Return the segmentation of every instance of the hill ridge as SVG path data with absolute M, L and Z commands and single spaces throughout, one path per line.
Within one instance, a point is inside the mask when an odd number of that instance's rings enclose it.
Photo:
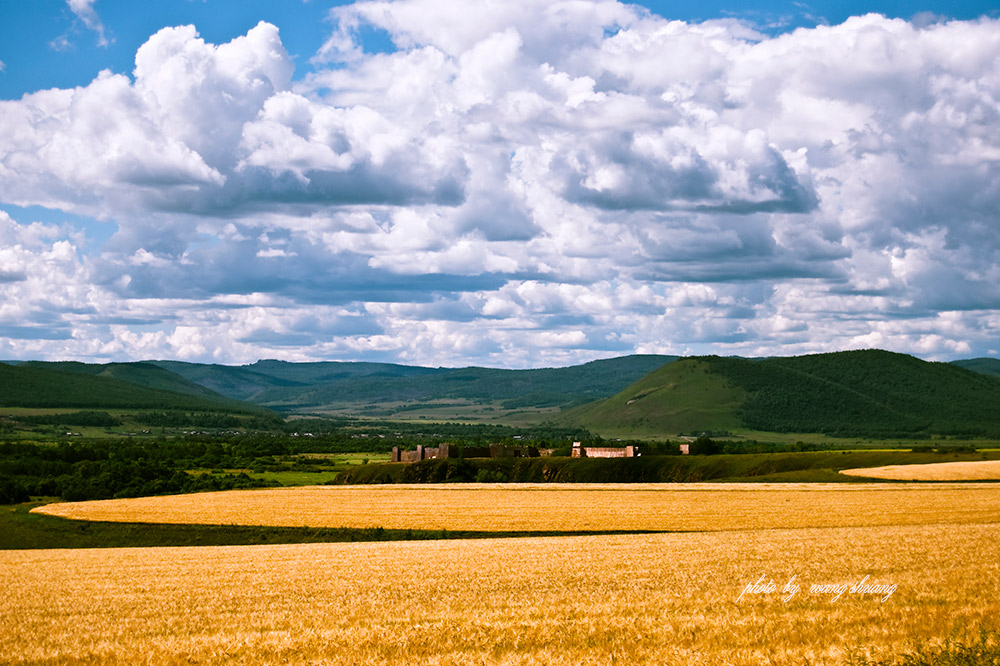
M 647 355 L 631 355 L 609 359 L 599 359 L 579 365 L 559 368 L 507 369 L 470 366 L 459 368 L 434 368 L 383 363 L 339 361 L 314 364 L 261 360 L 249 366 L 214 366 L 160 361 L 156 363 L 222 393 L 286 411 L 323 409 L 341 406 L 356 410 L 368 403 L 376 405 L 452 401 L 483 405 L 501 402 L 504 409 L 548 407 L 553 408 L 571 404 L 579 404 L 610 395 L 659 366 L 677 359 L 671 356 Z M 334 368 L 340 372 L 333 378 L 329 371 Z M 258 375 L 247 377 L 249 368 Z
M 854 350 L 841 352 L 761 359 L 715 356 L 689 357 L 659 369 L 614 396 L 567 412 L 565 422 L 615 436 L 675 435 L 691 431 L 716 431 L 737 428 L 757 431 L 817 433 L 874 436 L 953 434 L 977 435 L 1000 434 L 1000 380 L 952 364 L 923 361 L 912 356 L 881 350 Z M 684 386 L 684 412 L 678 411 L 679 399 L 663 389 Z
M 165 382 L 186 388 L 190 384 L 178 376 L 174 379 L 160 374 L 163 370 L 157 368 L 153 377 L 144 377 L 151 385 L 100 374 L 106 369 L 99 365 L 54 363 L 55 368 L 46 362 L 32 362 L 15 365 L 0 363 L 0 406 L 10 407 L 107 409 L 112 408 L 145 409 L 173 409 L 207 411 L 236 411 L 248 413 L 266 411 L 257 406 L 229 399 L 192 384 L 187 392 L 160 388 L 154 384 Z M 130 366 L 128 370 L 142 372 L 142 366 Z M 131 364 L 115 364 L 120 368 Z
M 95 395 L 114 396 L 123 404 L 172 402 L 206 410 L 209 403 L 242 409 L 266 408 L 407 420 L 416 418 L 501 422 L 522 413 L 526 422 L 550 419 L 599 432 L 640 433 L 662 436 L 694 431 L 738 429 L 778 432 L 815 432 L 888 436 L 894 433 L 909 435 L 1000 433 L 1000 377 L 988 371 L 1000 366 L 997 359 L 973 359 L 961 362 L 939 363 L 877 349 L 752 359 L 714 355 L 689 357 L 630 355 L 559 368 L 506 369 L 481 367 L 439 368 L 359 361 L 292 362 L 266 358 L 241 366 L 164 361 L 91 364 L 74 361 L 5 363 L 4 368 L 20 368 L 16 378 L 6 369 L 0 379 L 0 403 L 27 384 L 49 394 L 41 401 L 22 392 L 19 400 L 51 406 L 94 406 L 108 403 Z M 59 373 L 46 380 L 60 389 L 41 388 L 39 371 Z M 239 401 L 250 399 L 257 407 Z

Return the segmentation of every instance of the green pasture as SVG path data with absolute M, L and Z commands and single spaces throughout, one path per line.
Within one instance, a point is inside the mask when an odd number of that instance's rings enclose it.
M 249 477 L 284 486 L 322 485 L 333 481 L 343 472 L 369 464 L 389 463 L 390 454 L 382 453 L 359 452 L 361 453 L 318 453 L 300 454 L 284 458 L 275 464 L 289 468 L 263 471 L 244 468 L 199 469 L 187 470 L 188 474 L 198 475 L 213 474 L 245 474 Z M 302 469 L 302 461 L 308 461 L 309 469 Z

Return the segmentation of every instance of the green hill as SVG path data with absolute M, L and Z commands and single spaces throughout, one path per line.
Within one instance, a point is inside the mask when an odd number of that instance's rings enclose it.
M 516 410 L 565 407 L 585 403 L 612 395 L 676 356 L 637 355 L 596 361 L 567 368 L 508 370 L 472 367 L 459 369 L 422 367 L 380 363 L 352 362 L 291 363 L 266 359 L 244 367 L 167 361 L 97 364 L 73 362 L 22 362 L 5 365 L 3 404 L 20 406 L 182 409 L 249 409 L 248 401 L 261 409 L 276 408 L 286 411 L 336 410 L 340 413 L 378 415 L 411 414 L 423 408 L 434 410 L 434 419 L 466 418 L 468 407 L 481 408 L 492 418 Z M 16 377 L 10 374 L 10 367 L 20 370 Z
M 201 397 L 211 401 L 228 401 L 226 397 L 203 386 L 156 365 L 143 362 L 96 364 L 89 364 L 78 362 L 46 362 L 30 361 L 19 366 L 53 370 L 60 372 L 115 379 L 149 388 Z
M 752 360 L 739 358 L 693 357 L 661 368 L 612 398 L 568 412 L 566 420 L 597 432 L 642 435 L 745 428 L 758 431 L 817 433 L 865 436 L 888 436 L 935 434 L 1000 435 L 1000 380 L 950 364 L 925 362 L 910 356 L 875 350 L 866 350 L 783 358 Z
M 253 412 L 261 411 L 259 407 L 230 399 L 193 384 L 162 369 L 148 364 L 118 364 L 96 365 L 71 362 L 29 362 L 16 365 L 0 363 L 0 406 L 9 407 L 114 409 L 142 409 Z
M 1000 436 L 1000 379 L 989 373 L 1000 361 L 985 359 L 951 363 L 929 363 L 904 354 L 867 350 L 782 358 L 759 359 L 638 355 L 597 361 L 565 368 L 506 370 L 474 367 L 455 369 L 352 362 L 290 363 L 270 360 L 239 367 L 166 361 L 104 364 L 29 362 L 0 366 L 0 406 L 223 411 L 245 411 L 270 407 L 288 411 L 324 411 L 389 418 L 465 419 L 510 422 L 504 419 L 552 419 L 608 436 L 641 437 L 739 430 L 886 437 L 944 434 Z
M 696 430 L 705 431 L 728 430 L 742 425 L 737 412 L 747 398 L 746 392 L 729 384 L 723 376 L 713 373 L 710 365 L 706 359 L 694 357 L 682 359 L 659 368 L 610 398 L 571 410 L 566 417 L 569 421 L 583 425 L 596 432 L 608 432 L 616 435 L 634 433 L 667 433 L 674 434 Z
M 277 390 L 276 396 L 283 396 L 281 389 L 287 389 L 287 395 L 294 395 L 299 392 L 306 392 L 313 386 L 369 379 L 401 378 L 427 375 L 444 371 L 438 369 L 379 363 L 355 362 L 330 362 L 296 363 L 272 360 L 262 360 L 250 365 L 240 366 L 189 363 L 176 361 L 153 361 L 149 362 L 223 395 L 236 399 L 260 402 L 282 398 L 260 398 L 265 392 Z
M 994 376 L 1000 376 L 1000 359 L 990 358 L 978 358 L 972 359 L 953 361 L 952 364 L 978 373 Z
M 595 361 L 573 367 L 520 370 L 507 370 L 472 367 L 459 369 L 429 368 L 388 364 L 335 362 L 313 363 L 288 363 L 277 361 L 261 361 L 249 366 L 234 367 L 157 361 L 158 365 L 226 395 L 285 410 L 304 410 L 346 406 L 359 410 L 366 405 L 411 402 L 426 404 L 438 401 L 457 401 L 482 405 L 500 402 L 504 409 L 555 407 L 580 404 L 611 395 L 658 367 L 677 358 L 669 356 L 634 355 L 625 357 Z

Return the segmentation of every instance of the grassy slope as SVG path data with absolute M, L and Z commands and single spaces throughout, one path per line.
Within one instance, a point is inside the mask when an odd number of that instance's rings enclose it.
M 611 437 L 629 437 L 667 433 L 689 432 L 695 430 L 725 430 L 740 427 L 741 422 L 736 412 L 746 399 L 746 392 L 728 386 L 723 376 L 711 373 L 709 364 L 699 358 L 688 358 L 663 366 L 631 385 L 623 391 L 603 401 L 582 406 L 568 412 L 564 417 L 567 421 L 581 424 L 590 429 Z
M 563 419 L 607 436 L 628 437 L 664 435 L 701 430 L 718 431 L 743 427 L 756 431 L 849 434 L 875 436 L 928 433 L 987 435 L 1000 434 L 1000 380 L 950 364 L 925 362 L 910 356 L 875 350 L 868 350 L 761 360 L 696 356 L 661 368 L 610 399 L 569 411 Z

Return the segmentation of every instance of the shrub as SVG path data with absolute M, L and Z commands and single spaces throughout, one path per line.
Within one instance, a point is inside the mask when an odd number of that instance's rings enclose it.
M 0 504 L 13 504 L 30 501 L 29 494 L 26 488 L 15 480 L 7 478 L 0 478 Z
M 479 469 L 476 476 L 476 481 L 482 483 L 503 483 L 509 480 L 507 476 L 503 472 L 486 469 Z
M 703 436 L 692 442 L 689 449 L 689 453 L 692 455 L 715 455 L 721 453 L 722 448 L 720 444 L 709 438 Z

